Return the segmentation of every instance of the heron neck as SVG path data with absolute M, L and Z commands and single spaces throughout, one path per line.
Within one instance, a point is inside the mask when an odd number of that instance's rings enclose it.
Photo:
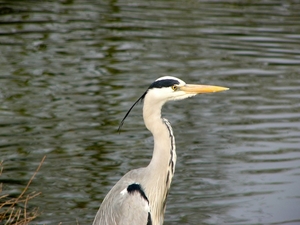
M 167 171 L 171 168 L 171 173 L 174 173 L 175 164 L 176 162 L 175 141 L 173 133 L 172 128 L 169 122 L 161 117 L 161 110 L 163 103 L 160 103 L 160 105 L 148 104 L 144 103 L 143 114 L 145 124 L 148 130 L 152 133 L 154 140 L 154 146 L 153 155 L 149 166 L 157 172 L 156 175 L 159 175 L 159 173 L 163 173 L 165 175 Z
M 152 218 L 153 218 L 153 224 L 163 224 L 164 213 L 166 205 L 166 200 L 168 193 L 172 180 L 173 175 L 175 171 L 176 157 L 175 145 L 175 141 L 172 130 L 171 126 L 167 120 L 161 117 L 161 109 L 164 103 L 165 102 L 151 102 L 151 98 L 147 98 L 147 94 L 144 100 L 143 115 L 145 124 L 148 130 L 152 133 L 154 140 L 154 146 L 153 155 L 151 161 L 146 169 L 147 175 L 145 182 L 147 183 L 145 190 L 149 200 Z

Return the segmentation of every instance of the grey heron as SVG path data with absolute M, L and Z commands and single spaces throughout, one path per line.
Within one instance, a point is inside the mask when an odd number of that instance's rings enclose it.
M 183 81 L 175 77 L 165 76 L 156 80 L 150 85 L 146 91 L 131 107 L 123 119 L 119 128 L 123 125 L 124 121 L 137 102 L 143 99 L 143 117 L 146 128 L 152 133 L 154 140 L 154 146 L 152 159 L 147 167 L 132 170 L 126 173 L 111 189 L 104 199 L 94 219 L 93 225 L 162 225 L 164 220 L 164 214 L 166 207 L 166 200 L 175 170 L 176 159 L 175 140 L 172 128 L 168 120 L 161 117 L 161 108 L 167 102 L 173 100 L 181 100 L 198 94 L 216 92 L 228 90 L 228 88 L 217 86 L 187 84 Z

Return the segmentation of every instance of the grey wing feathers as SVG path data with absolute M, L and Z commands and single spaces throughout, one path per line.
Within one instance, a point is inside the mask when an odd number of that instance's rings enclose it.
M 130 180 L 126 180 L 124 176 L 110 191 L 105 198 L 102 203 L 93 223 L 93 225 L 152 225 L 150 211 L 149 202 L 141 185 Z

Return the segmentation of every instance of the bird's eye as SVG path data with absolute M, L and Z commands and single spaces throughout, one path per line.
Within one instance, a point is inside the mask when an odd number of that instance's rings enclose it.
M 173 91 L 176 91 L 177 90 L 177 86 L 175 85 L 174 85 L 171 87 Z

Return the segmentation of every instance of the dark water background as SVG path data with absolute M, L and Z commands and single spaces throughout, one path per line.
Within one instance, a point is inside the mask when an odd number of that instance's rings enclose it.
M 229 92 L 198 96 L 184 101 L 170 103 L 164 109 L 164 115 L 172 123 L 177 142 L 178 163 L 169 198 L 165 218 L 165 224 L 252 224 L 300 225 L 300 1 L 294 1 L 129 1 L 71 0 L 49 1 L 11 1 L 0 1 L 0 160 L 4 160 L 4 170 L 1 178 L 4 193 L 19 194 L 33 173 L 43 156 L 47 156 L 46 160 L 31 186 L 29 191 L 41 191 L 42 195 L 30 201 L 31 207 L 38 207 L 42 213 L 35 223 L 42 224 L 90 224 L 103 198 L 114 183 L 128 170 L 147 165 L 152 153 L 152 137 L 144 127 L 141 115 L 141 104 L 135 109 L 126 121 L 121 134 L 117 132 L 118 124 L 130 106 L 156 78 L 166 75 L 176 76 L 190 83 L 203 83 L 231 87 Z

